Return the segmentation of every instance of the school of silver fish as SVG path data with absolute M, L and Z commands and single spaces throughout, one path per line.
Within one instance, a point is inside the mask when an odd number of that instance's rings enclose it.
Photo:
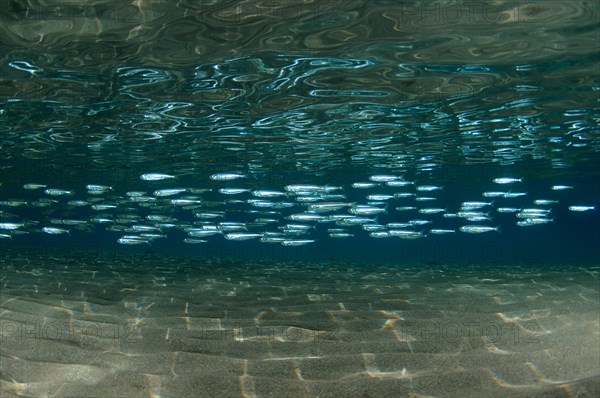
M 253 240 L 292 247 L 314 243 L 316 231 L 321 230 L 333 239 L 345 239 L 365 234 L 373 238 L 417 239 L 457 233 L 480 234 L 501 231 L 501 225 L 495 225 L 495 214 L 510 214 L 517 227 L 532 227 L 554 222 L 553 207 L 562 205 L 572 212 L 596 211 L 595 205 L 576 203 L 562 203 L 561 192 L 573 190 L 572 185 L 552 185 L 546 198 L 528 198 L 528 193 L 521 190 L 523 178 L 497 177 L 492 182 L 505 189 L 482 192 L 481 197 L 465 201 L 452 208 L 428 205 L 439 201 L 435 194 L 443 192 L 443 186 L 422 184 L 406 180 L 400 175 L 375 174 L 346 186 L 291 184 L 279 189 L 254 189 L 232 186 L 233 181 L 248 178 L 242 173 L 219 173 L 209 176 L 213 183 L 223 185 L 210 188 L 198 188 L 183 186 L 156 187 L 156 182 L 175 183 L 178 176 L 154 172 L 140 175 L 140 180 L 148 182 L 148 190 L 119 192 L 109 185 L 88 184 L 81 191 L 54 187 L 40 183 L 27 183 L 22 186 L 23 190 L 41 194 L 37 199 L 9 199 L 0 201 L 0 239 L 11 239 L 15 236 L 36 233 L 55 235 L 69 235 L 73 231 L 93 231 L 99 227 L 119 235 L 116 241 L 123 245 L 144 245 L 158 239 L 165 239 L 175 231 L 185 233 L 185 244 L 207 244 L 218 236 L 231 241 Z M 39 220 L 22 217 L 14 213 L 19 208 L 39 209 L 43 217 Z M 349 200 L 351 190 L 361 190 L 365 202 Z M 457 219 L 456 227 L 447 227 L 445 219 Z

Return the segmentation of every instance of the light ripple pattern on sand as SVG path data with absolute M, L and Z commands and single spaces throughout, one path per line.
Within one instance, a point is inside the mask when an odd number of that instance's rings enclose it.
M 351 396 L 357 391 L 377 392 L 378 396 L 418 395 L 436 396 L 448 393 L 464 396 L 519 396 L 567 394 L 589 396 L 597 392 L 600 379 L 597 342 L 600 333 L 598 269 L 543 266 L 543 273 L 531 265 L 496 268 L 397 266 L 382 264 L 368 270 L 333 262 L 316 264 L 256 262 L 250 265 L 220 260 L 124 255 L 115 256 L 75 251 L 70 254 L 9 249 L 1 259 L 2 285 L 0 304 L 2 376 L 0 382 L 4 396 L 82 396 L 99 393 L 108 396 L 190 396 L 202 390 L 202 396 L 256 396 L 285 388 L 287 397 L 324 395 Z

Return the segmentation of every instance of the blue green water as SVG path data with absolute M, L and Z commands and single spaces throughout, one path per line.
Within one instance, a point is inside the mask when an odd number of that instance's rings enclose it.
M 239 319 L 226 312 L 241 307 L 239 320 L 257 326 L 267 312 L 287 328 L 292 317 L 301 316 L 307 331 L 326 318 L 344 336 L 339 341 L 369 341 L 368 334 L 400 333 L 393 322 L 420 319 L 472 316 L 513 325 L 532 321 L 545 340 L 541 346 L 490 346 L 485 338 L 472 346 L 477 355 L 507 351 L 522 374 L 535 370 L 531 379 L 512 378 L 483 360 L 473 366 L 438 364 L 448 390 L 429 388 L 440 374 L 422 376 L 412 357 L 389 359 L 397 378 L 410 381 L 413 393 L 447 396 L 481 396 L 542 393 L 592 396 L 597 389 L 600 365 L 581 352 L 570 351 L 569 339 L 591 346 L 588 353 L 598 353 L 598 266 L 600 258 L 599 4 L 587 1 L 362 1 L 358 0 L 288 1 L 74 1 L 0 0 L 0 264 L 3 270 L 1 316 L 8 321 L 37 326 L 38 319 L 86 319 L 110 314 L 110 325 L 132 321 L 153 338 L 181 332 L 185 347 L 119 351 L 128 355 L 198 353 L 186 320 L 189 303 L 208 303 L 217 315 L 197 315 L 209 324 L 233 324 Z M 16 344 L 3 355 L 2 387 L 15 395 L 81 396 L 92 392 L 33 383 Z M 292 358 L 296 380 L 287 380 L 292 396 L 353 396 L 353 390 L 312 388 L 298 392 L 295 383 L 311 356 L 337 357 L 339 351 L 286 347 L 267 356 Z M 171 370 L 136 369 L 143 396 L 200 396 L 197 390 L 171 386 Z M 273 386 L 260 388 L 261 373 L 245 362 L 234 396 L 262 396 L 278 390 Z M 395 351 L 376 338 L 372 345 L 353 349 L 367 377 L 382 378 L 368 358 Z M 467 394 L 446 371 L 448 366 L 468 369 L 481 384 Z M 213 356 L 251 362 L 257 358 L 229 347 L 205 349 Z M 471 352 L 448 341 L 444 350 L 420 345 L 416 351 L 444 355 L 453 350 Z M 391 385 L 385 394 L 368 383 L 363 396 L 403 396 Z M 138 392 L 122 388 L 103 391 L 103 395 L 136 396 Z M 43 353 L 30 361 L 55 364 L 61 360 Z M 569 370 L 552 370 L 563 354 L 568 357 Z M 0 330 L 5 338 L 15 330 L 4 323 Z M 335 374 L 337 362 L 320 375 Z M 428 380 L 422 389 L 412 380 Z M 101 377 L 94 386 L 108 385 Z

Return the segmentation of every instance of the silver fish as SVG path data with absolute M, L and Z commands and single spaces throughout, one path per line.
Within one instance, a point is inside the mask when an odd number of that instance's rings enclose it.
M 255 239 L 262 237 L 262 234 L 254 233 L 229 233 L 224 235 L 225 239 L 232 240 L 236 240 L 240 241 L 244 240 Z
M 446 211 L 448 209 L 434 208 L 423 208 L 418 210 L 418 212 L 422 214 L 433 214 L 442 213 Z
M 14 230 L 20 228 L 21 228 L 25 225 L 21 223 L 17 223 L 3 222 L 5 223 L 0 223 L 0 229 L 7 230 Z
M 159 197 L 173 196 L 187 191 L 187 189 L 185 188 L 176 188 L 172 189 L 163 189 L 157 190 L 153 192 L 153 195 Z
M 500 184 L 509 184 L 518 182 L 522 182 L 522 179 L 520 178 L 509 178 L 505 177 L 503 178 L 496 178 L 492 181 L 495 183 Z
M 482 233 L 494 231 L 499 231 L 499 225 L 498 227 L 494 227 L 477 225 L 466 225 L 461 227 L 458 229 L 462 232 L 475 234 L 476 233 Z
M 595 210 L 595 206 L 569 206 L 568 209 L 572 211 L 579 212 L 581 212 Z
M 414 185 L 414 182 L 409 181 L 397 180 L 393 180 L 385 182 L 386 185 L 392 187 L 404 187 L 410 185 Z
M 452 229 L 431 229 L 429 232 L 429 233 L 434 234 L 446 234 L 455 233 L 456 231 Z
M 374 175 L 369 177 L 369 180 L 376 182 L 386 182 L 396 180 L 400 178 L 400 177 L 395 176 L 391 175 Z
M 380 185 L 374 182 L 356 182 L 351 185 L 354 188 L 361 189 L 365 189 L 375 187 Z
M 534 204 L 537 205 L 546 205 L 555 204 L 559 202 L 558 200 L 536 199 L 538 200 L 534 200 Z
M 40 189 L 48 187 L 47 186 L 43 184 L 30 183 L 22 185 L 24 186 L 22 187 L 27 190 L 35 190 Z
M 219 193 L 227 195 L 233 195 L 240 194 L 245 192 L 249 192 L 249 190 L 248 189 L 234 188 L 222 188 L 218 190 Z
M 147 174 L 143 174 L 139 177 L 143 180 L 148 181 L 158 181 L 168 179 L 173 179 L 176 177 L 171 175 L 159 173 L 145 173 Z
M 229 181 L 246 177 L 246 175 L 239 173 L 216 173 L 212 174 L 209 178 L 212 180 L 219 181 Z
M 42 231 L 48 234 L 65 234 L 70 233 L 70 231 L 66 229 L 62 228 L 48 227 L 44 227 L 43 226 Z
M 58 196 L 73 195 L 73 192 L 68 190 L 58 189 L 47 189 L 44 191 L 47 195 L 54 196 Z
M 382 208 L 363 205 L 357 205 L 357 206 L 350 208 L 348 211 L 353 214 L 358 215 L 374 215 L 383 213 L 387 213 L 387 212 L 386 208 Z
M 420 185 L 422 186 L 417 186 L 416 190 L 419 191 L 425 192 L 429 192 L 443 189 L 444 188 L 440 186 L 428 185 Z
M 316 241 L 314 240 L 284 240 L 280 243 L 284 246 L 300 246 L 308 244 L 313 243 Z

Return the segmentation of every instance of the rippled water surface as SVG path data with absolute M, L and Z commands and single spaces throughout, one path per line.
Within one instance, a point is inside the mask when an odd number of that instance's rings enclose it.
M 204 175 L 223 169 L 245 171 L 259 179 L 271 169 L 313 172 L 355 167 L 393 171 L 458 164 L 499 163 L 544 159 L 544 169 L 568 167 L 579 161 L 597 160 L 598 4 L 592 1 L 447 1 L 425 2 L 366 1 L 205 1 L 53 2 L 4 1 L 2 32 L 2 149 L 4 165 L 25 159 L 41 163 L 46 170 L 70 165 L 123 170 L 125 180 L 150 166 L 182 176 Z

